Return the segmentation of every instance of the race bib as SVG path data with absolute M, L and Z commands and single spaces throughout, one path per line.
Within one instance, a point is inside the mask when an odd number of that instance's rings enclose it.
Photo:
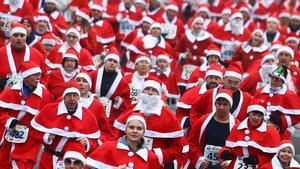
M 186 80 L 190 80 L 189 79 L 192 73 L 197 67 L 198 66 L 187 64 L 183 66 L 182 76 L 181 74 L 182 79 Z
M 65 161 L 59 160 L 61 161 L 57 161 L 56 168 L 57 169 L 65 169 L 64 162 Z
M 19 83 L 23 81 L 23 79 L 21 75 L 22 74 L 11 74 L 7 76 L 8 78 L 7 83 L 6 81 L 6 86 L 5 87 L 14 85 L 15 84 Z
M 126 64 L 126 67 L 131 69 L 135 69 L 135 63 L 129 60 Z
M 99 97 L 99 100 L 103 105 L 104 106 L 107 118 L 111 117 L 110 116 L 112 101 L 111 100 L 105 97 Z
M 138 89 L 131 88 L 131 91 L 130 96 L 132 100 L 132 104 L 137 102 L 139 91 Z
M 246 157 L 238 156 L 234 165 L 234 169 L 255 169 L 256 167 L 254 165 L 246 164 L 243 162 L 243 158 L 244 158 Z
M 27 139 L 29 131 L 29 128 L 26 126 L 17 124 L 13 130 L 8 130 L 5 136 L 5 138 L 8 142 L 15 143 L 24 143 Z
M 152 150 L 153 146 L 153 138 L 145 137 L 144 136 L 144 140 L 146 144 L 146 147 L 150 150 Z
M 221 50 L 221 56 L 223 60 L 232 60 L 233 54 L 235 53 L 235 49 L 233 45 L 222 45 Z
M 13 22 L 17 22 L 21 21 L 22 18 L 21 18 L 17 16 L 12 15 L 0 12 L 0 28 L 4 33 L 5 37 L 9 38 L 10 36 L 11 26 Z
M 121 34 L 125 34 L 126 35 L 135 29 L 135 25 L 131 24 L 127 21 L 128 22 L 122 22 L 118 25 L 120 25 L 120 29 L 119 29 Z
M 174 39 L 176 37 L 177 29 L 177 25 L 169 24 L 162 24 L 163 29 L 165 34 L 166 34 L 165 39 Z
M 220 163 L 218 160 L 218 154 L 219 150 L 223 147 L 218 146 L 208 145 L 206 145 L 204 151 L 204 158 L 205 156 L 207 160 L 211 162 L 212 162 L 213 165 L 216 165 Z

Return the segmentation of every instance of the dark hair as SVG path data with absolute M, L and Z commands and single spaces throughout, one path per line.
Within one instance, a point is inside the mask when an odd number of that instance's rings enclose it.
M 79 64 L 78 65 L 78 60 L 75 59 L 76 63 L 75 61 L 75 68 L 73 69 L 77 69 Z M 63 68 L 66 61 L 66 58 L 63 58 L 62 63 Z

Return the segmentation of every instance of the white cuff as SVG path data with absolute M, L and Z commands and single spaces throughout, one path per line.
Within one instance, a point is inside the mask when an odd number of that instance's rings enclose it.
M 12 120 L 17 119 L 13 117 L 11 118 L 10 118 L 6 121 L 5 126 L 6 129 L 11 129 L 9 127 L 12 121 Z
M 199 157 L 195 166 L 195 168 L 200 168 L 200 167 L 202 163 L 204 159 L 205 161 L 205 157 L 203 156 L 202 156 L 200 157 Z
M 113 106 L 115 109 L 119 109 L 123 101 L 121 97 L 119 97 L 118 101 L 116 103 L 115 102 Z
M 48 145 L 52 144 L 53 140 L 49 141 L 48 137 L 49 139 L 49 133 L 45 133 L 43 137 L 43 139 L 44 143 Z
M 90 150 L 90 144 L 88 139 L 86 138 L 85 138 L 87 141 L 86 149 L 85 152 L 89 152 Z
M 163 163 L 163 154 L 161 149 L 159 148 L 154 148 L 153 150 L 157 156 L 159 160 L 160 165 L 164 164 Z

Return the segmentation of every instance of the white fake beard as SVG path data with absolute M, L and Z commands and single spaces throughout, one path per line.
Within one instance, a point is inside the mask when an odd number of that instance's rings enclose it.
M 268 84 L 270 81 L 269 74 L 273 72 L 273 71 L 276 67 L 276 65 L 271 65 L 266 64 L 262 65 L 260 70 L 261 72 L 261 78 L 264 84 Z
M 236 35 L 239 34 L 241 34 L 243 29 L 243 21 L 239 22 L 235 21 L 237 20 L 233 20 L 229 23 L 231 24 L 232 33 Z
M 159 38 L 158 40 L 158 38 L 151 35 L 146 35 L 143 39 L 144 47 L 145 49 L 149 49 L 154 48 L 158 43 Z
M 160 96 L 156 95 L 149 95 L 144 93 L 140 93 L 139 100 L 140 98 L 142 102 L 142 104 L 143 102 L 141 111 L 145 113 L 151 113 L 159 103 L 161 99 L 160 100 Z

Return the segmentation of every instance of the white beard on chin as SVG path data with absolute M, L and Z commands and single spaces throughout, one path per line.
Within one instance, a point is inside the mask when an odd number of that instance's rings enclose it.
M 158 38 L 151 35 L 147 35 L 143 38 L 144 48 L 146 49 L 150 49 L 155 47 L 158 43 Z
M 243 28 L 243 22 L 242 21 L 240 22 L 235 21 L 237 20 L 233 20 L 229 23 L 231 24 L 232 33 L 236 35 L 241 34 L 242 34 Z
M 135 109 L 139 110 L 144 113 L 149 114 L 160 114 L 160 113 L 162 109 L 163 104 L 162 103 L 161 96 L 157 95 L 149 95 L 144 93 L 140 93 L 139 100 Z
M 273 72 L 276 68 L 277 66 L 273 64 L 274 65 L 269 65 L 265 64 L 261 66 L 260 70 L 259 70 L 262 81 L 264 84 L 265 85 L 269 83 L 270 81 L 269 74 Z

